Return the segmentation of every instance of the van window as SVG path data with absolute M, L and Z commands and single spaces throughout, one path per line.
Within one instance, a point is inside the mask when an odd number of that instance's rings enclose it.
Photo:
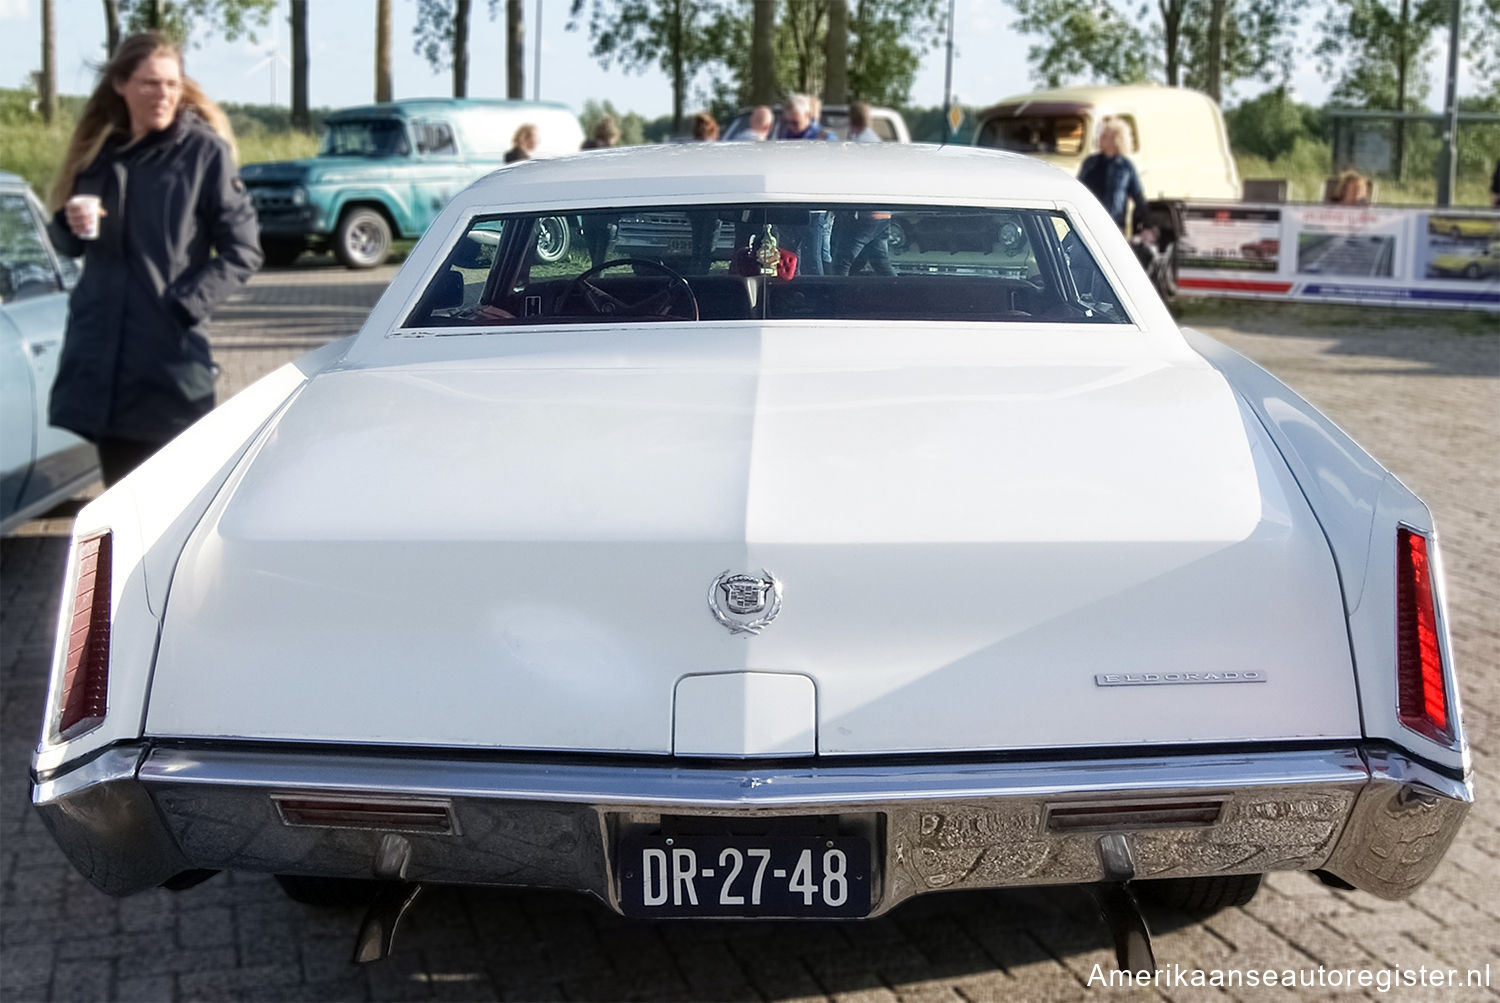
M 417 140 L 417 149 L 419 154 L 439 154 L 456 155 L 457 151 L 453 130 L 445 121 L 419 121 L 414 124 L 414 130 Z
M 976 141 L 978 145 L 1027 154 L 1057 154 L 1071 156 L 1084 152 L 1086 136 L 1086 123 L 1083 117 L 1074 115 L 995 117 L 985 122 Z
M 319 156 L 352 156 L 383 157 L 406 156 L 410 153 L 404 122 L 391 118 L 364 120 L 342 120 L 329 123 L 319 150 Z

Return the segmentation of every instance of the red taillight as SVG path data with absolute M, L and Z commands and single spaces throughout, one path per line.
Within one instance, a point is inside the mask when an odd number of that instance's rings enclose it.
M 110 630 L 111 568 L 111 533 L 106 533 L 80 541 L 78 546 L 77 581 L 68 636 L 65 669 L 60 698 L 61 711 L 58 725 L 59 737 L 70 738 L 90 730 L 103 721 L 107 707 Z
M 1398 718 L 1403 726 L 1445 744 L 1451 743 L 1452 735 L 1435 604 L 1433 575 L 1425 536 L 1402 527 L 1398 532 L 1397 548 Z

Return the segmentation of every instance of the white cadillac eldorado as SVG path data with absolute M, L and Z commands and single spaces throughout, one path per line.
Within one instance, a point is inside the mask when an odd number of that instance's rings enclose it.
M 930 890 L 1078 883 L 1095 889 L 1125 962 L 1149 948 L 1135 893 L 1199 910 L 1246 902 L 1266 870 L 1302 870 L 1385 897 L 1406 896 L 1436 868 L 1473 800 L 1432 518 L 1420 500 L 1320 413 L 1250 361 L 1175 323 L 1104 209 L 1063 172 L 1017 156 L 971 149 L 807 143 L 692 145 L 593 153 L 505 167 L 457 196 L 421 241 L 355 337 L 328 345 L 238 394 L 78 515 L 32 797 L 71 862 L 109 894 L 188 884 L 220 868 L 273 873 L 302 901 L 374 891 L 360 956 L 377 957 L 422 882 L 581 889 L 629 916 L 866 917 Z M 562 217 L 582 235 L 560 261 L 538 258 L 538 229 Z M 611 250 L 626 231 L 651 258 Z

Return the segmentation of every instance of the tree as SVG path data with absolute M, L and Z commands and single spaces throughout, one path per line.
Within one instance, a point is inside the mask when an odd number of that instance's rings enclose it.
M 592 53 L 607 70 L 616 61 L 624 70 L 639 72 L 652 65 L 660 67 L 673 83 L 673 133 L 681 132 L 688 87 L 707 65 L 722 58 L 722 42 L 726 11 L 734 5 L 734 0 L 676 0 L 572 0 L 568 30 L 577 30 L 586 5 Z
M 945 38 L 947 5 L 940 0 L 856 0 L 850 24 L 853 39 L 848 76 L 850 96 L 878 105 L 897 106 L 907 103 L 921 60 L 921 51 L 939 48 Z
M 1316 49 L 1325 78 L 1338 77 L 1332 96 L 1333 103 L 1365 108 L 1404 111 L 1420 109 L 1421 101 L 1412 95 L 1425 94 L 1429 82 L 1425 64 L 1435 30 L 1447 24 L 1452 0 L 1333 0 L 1320 27 L 1324 35 Z M 1394 158 L 1397 179 L 1404 177 L 1406 122 L 1396 121 Z
M 391 102 L 393 95 L 391 52 L 392 18 L 391 0 L 377 0 L 375 54 L 375 101 L 379 103 Z
M 106 47 L 107 59 L 112 59 L 119 44 L 121 36 L 121 19 L 120 0 L 103 0 L 106 29 Z
M 823 92 L 824 99 L 831 104 L 845 104 L 848 99 L 848 7 L 847 0 L 828 0 L 828 30 L 825 44 L 826 64 L 826 80 Z
M 44 121 L 50 124 L 55 120 L 57 109 L 57 68 L 55 38 L 55 0 L 42 0 L 41 7 L 42 35 L 42 67 L 39 79 L 39 89 L 40 109 Z
M 1027 50 L 1034 80 L 1051 87 L 1080 80 L 1107 83 L 1130 83 L 1158 79 L 1172 86 L 1185 85 L 1222 94 L 1234 81 L 1257 77 L 1284 79 L 1289 74 L 1291 46 L 1306 0 L 1155 0 L 1127 13 L 1109 0 L 1011 0 L 1019 15 L 1015 28 L 1043 40 Z
M 1029 46 L 1027 56 L 1034 80 L 1044 87 L 1056 87 L 1079 80 L 1109 83 L 1134 83 L 1150 79 L 1155 67 L 1147 53 L 1148 35 L 1127 20 L 1108 0 L 1012 0 L 1019 16 L 1013 27 L 1022 34 L 1040 36 L 1042 40 Z
M 130 32 L 159 31 L 186 47 L 198 35 L 215 35 L 231 42 L 243 37 L 255 42 L 257 29 L 269 25 L 278 0 L 119 0 L 119 9 L 124 24 Z
M 776 24 L 776 0 L 757 0 L 753 5 L 751 43 L 750 85 L 748 91 L 749 103 L 753 105 L 770 105 L 776 98 L 776 73 L 774 43 Z
M 467 97 L 468 58 L 471 0 L 418 0 L 413 53 L 423 56 L 434 71 L 451 68 L 453 97 Z
M 308 0 L 290 0 L 291 70 L 291 123 L 294 128 L 305 131 L 310 129 L 308 94 L 308 46 L 307 42 Z
M 507 90 L 507 97 L 514 100 L 523 99 L 525 82 L 524 69 L 525 59 L 524 22 L 524 0 L 506 0 Z
M 639 114 L 632 112 L 621 114 L 608 99 L 599 103 L 589 98 L 585 103 L 579 117 L 584 130 L 585 135 L 592 135 L 595 127 L 606 116 L 612 117 L 620 131 L 620 145 L 641 145 L 647 141 L 646 124 Z M 671 127 L 669 122 L 663 119 L 664 132 Z M 664 134 L 655 138 L 663 141 L 668 137 Z

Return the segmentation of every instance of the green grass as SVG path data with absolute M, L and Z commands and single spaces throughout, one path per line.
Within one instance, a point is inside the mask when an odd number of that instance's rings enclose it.
M 1330 176 L 1331 155 L 1327 144 L 1299 137 L 1291 151 L 1272 161 L 1253 155 L 1236 155 L 1235 159 L 1241 179 L 1287 179 L 1291 184 L 1290 200 L 1306 202 L 1320 201 L 1325 180 Z M 1436 202 L 1436 178 L 1408 176 L 1402 183 L 1387 177 L 1377 177 L 1374 203 L 1378 206 L 1434 206 Z M 1454 206 L 1489 207 L 1488 174 L 1481 173 L 1458 177 L 1453 200 Z

